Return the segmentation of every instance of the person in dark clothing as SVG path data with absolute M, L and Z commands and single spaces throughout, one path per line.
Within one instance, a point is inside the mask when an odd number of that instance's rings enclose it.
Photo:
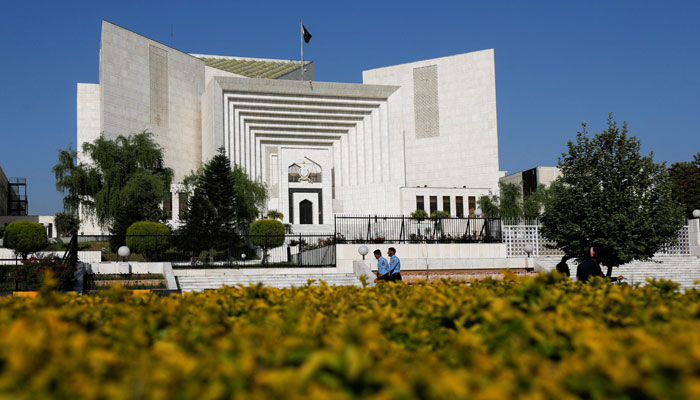
M 563 256 L 561 260 L 556 266 L 556 271 L 565 275 L 570 278 L 570 270 L 568 266 L 567 262 L 571 257 L 567 256 Z
M 599 263 L 598 262 L 599 256 L 599 252 L 595 247 L 591 247 L 589 251 L 589 256 L 590 258 L 581 263 L 578 267 L 576 276 L 578 281 L 583 282 L 587 282 L 592 276 L 597 276 L 609 279 L 613 282 L 619 281 L 625 278 L 623 276 L 613 277 L 607 278 L 602 271 Z

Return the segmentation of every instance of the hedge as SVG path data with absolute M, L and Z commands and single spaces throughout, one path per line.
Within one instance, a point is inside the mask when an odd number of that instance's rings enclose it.
M 283 289 L 255 286 L 215 290 L 161 298 L 153 294 L 137 295 L 115 288 L 98 295 L 47 294 L 36 299 L 0 297 L 0 393 L 7 398 L 149 398 L 340 399 L 671 399 L 700 398 L 700 292 L 693 289 L 681 294 L 671 282 L 653 282 L 643 287 L 609 284 L 597 278 L 588 285 L 571 282 L 558 275 L 519 278 L 511 274 L 502 281 L 490 279 L 465 283 L 439 282 L 412 286 L 382 282 L 375 288 L 317 286 Z

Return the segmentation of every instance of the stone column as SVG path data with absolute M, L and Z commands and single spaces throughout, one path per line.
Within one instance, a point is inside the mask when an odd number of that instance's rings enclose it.
M 692 256 L 700 257 L 700 219 L 696 218 L 688 220 L 688 231 L 690 247 L 690 252 Z

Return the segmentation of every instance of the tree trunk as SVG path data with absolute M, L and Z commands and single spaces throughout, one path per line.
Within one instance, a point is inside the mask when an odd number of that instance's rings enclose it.
M 612 275 L 613 266 L 607 266 L 607 271 L 606 275 L 607 277 L 611 277 Z

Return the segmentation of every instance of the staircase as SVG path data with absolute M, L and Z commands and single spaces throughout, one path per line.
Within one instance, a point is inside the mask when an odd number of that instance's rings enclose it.
M 225 285 L 230 286 L 242 285 L 246 286 L 260 283 L 266 286 L 278 288 L 287 288 L 295 286 L 297 287 L 306 285 L 309 280 L 313 280 L 313 285 L 319 285 L 319 281 L 325 281 L 328 285 L 347 286 L 361 286 L 360 280 L 352 273 L 326 273 L 322 274 L 271 274 L 249 275 L 223 275 L 179 276 L 177 278 L 179 287 L 183 292 L 192 291 L 201 291 L 207 289 L 216 289 Z
M 639 283 L 644 284 L 647 277 L 651 278 L 671 280 L 680 284 L 681 289 L 696 288 L 700 289 L 700 284 L 695 284 L 695 281 L 700 280 L 700 258 L 691 256 L 659 256 L 648 262 L 642 262 L 636 261 L 613 269 L 613 276 L 621 275 L 625 277 L 625 282 L 630 284 Z M 549 271 L 555 269 L 556 264 L 560 261 L 560 257 L 546 257 L 535 260 L 542 270 Z M 574 260 L 569 260 L 568 263 L 572 277 L 575 278 L 577 265 Z M 607 268 L 602 267 L 604 274 Z

